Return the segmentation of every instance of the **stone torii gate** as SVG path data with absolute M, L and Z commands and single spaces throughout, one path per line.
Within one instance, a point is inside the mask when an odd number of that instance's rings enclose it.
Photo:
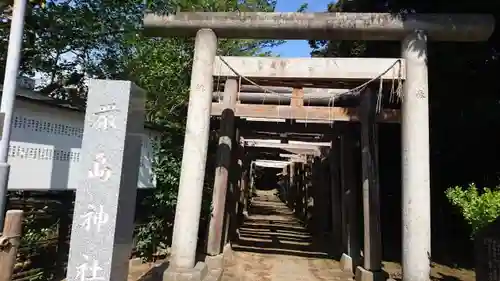
M 147 14 L 144 19 L 145 33 L 151 36 L 196 36 L 195 49 L 182 167 L 173 237 L 170 273 L 164 276 L 176 278 L 202 276 L 195 267 L 195 256 L 200 215 L 203 184 L 206 162 L 211 110 L 214 65 L 216 61 L 217 38 L 294 39 L 367 40 L 383 40 L 400 41 L 402 45 L 402 56 L 406 78 L 404 84 L 401 115 L 402 137 L 402 192 L 403 281 L 427 281 L 430 273 L 430 224 L 429 139 L 427 45 L 427 40 L 465 42 L 486 41 L 494 30 L 494 20 L 492 16 L 482 15 L 432 14 L 414 14 L 400 15 L 365 13 L 179 13 L 174 15 L 163 15 Z M 288 118 L 291 114 L 297 119 L 324 119 L 334 115 L 342 117 L 342 113 L 330 108 L 327 112 L 314 110 L 287 112 L 276 109 L 265 108 L 256 110 L 269 110 L 277 118 Z M 340 76 L 349 80 L 349 73 L 355 73 L 355 77 L 363 73 L 357 67 L 376 67 L 368 60 L 361 60 L 355 64 L 340 63 L 341 68 L 329 66 L 339 72 L 324 79 Z M 278 65 L 270 63 L 263 69 L 254 68 L 264 73 L 254 75 L 262 77 L 271 68 L 278 70 L 288 69 L 288 65 Z M 244 109 L 237 106 L 234 111 L 238 116 L 256 117 Z M 313 65 L 302 70 L 302 74 L 318 73 L 318 65 Z M 366 78 L 374 78 L 372 72 Z M 235 75 L 228 72 L 228 76 Z

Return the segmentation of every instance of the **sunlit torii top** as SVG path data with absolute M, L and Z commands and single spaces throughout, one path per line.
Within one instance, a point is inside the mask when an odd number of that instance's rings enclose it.
M 198 30 L 204 28 L 211 29 L 221 38 L 268 39 L 311 39 L 399 41 L 405 39 L 406 35 L 415 30 L 422 30 L 427 32 L 429 40 L 436 41 L 449 41 L 462 42 L 485 41 L 490 37 L 494 30 L 495 22 L 493 15 L 479 14 L 409 14 L 373 13 L 288 13 L 246 12 L 181 12 L 176 14 L 162 15 L 147 13 L 144 18 L 144 31 L 146 35 L 159 37 L 194 36 Z

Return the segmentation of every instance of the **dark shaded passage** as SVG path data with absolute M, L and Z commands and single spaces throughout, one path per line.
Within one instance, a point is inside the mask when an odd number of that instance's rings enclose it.
M 290 255 L 315 258 L 328 258 L 327 252 L 322 249 L 320 241 L 315 240 L 302 222 L 294 216 L 293 211 L 288 208 L 276 195 L 274 190 L 268 191 L 258 191 L 258 196 L 253 198 L 249 217 L 239 229 L 238 239 L 234 249 L 263 253 L 285 255 Z
M 276 190 L 257 190 L 256 195 L 253 199 L 248 216 L 238 230 L 237 238 L 233 245 L 234 254 L 232 260 L 227 262 L 227 269 L 224 274 L 223 281 L 246 280 L 280 281 L 319 280 L 325 281 L 332 280 L 351 280 L 351 275 L 341 271 L 338 262 L 329 258 L 325 245 L 321 240 L 314 237 L 308 230 L 302 221 L 295 217 L 293 211 L 289 208 L 278 198 Z

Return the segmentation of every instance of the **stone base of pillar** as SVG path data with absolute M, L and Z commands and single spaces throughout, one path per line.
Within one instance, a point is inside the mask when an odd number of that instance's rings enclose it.
M 227 243 L 223 248 L 223 252 L 224 260 L 227 262 L 231 263 L 233 261 L 234 257 L 232 248 L 231 243 Z
M 209 271 L 214 270 L 222 269 L 224 265 L 224 255 L 222 254 L 218 254 L 220 255 L 212 256 L 208 256 L 205 258 L 205 262 L 207 266 Z
M 356 281 L 386 281 L 388 277 L 386 273 L 382 271 L 371 271 L 367 270 L 360 266 L 359 265 L 356 269 L 355 278 Z
M 215 256 L 207 256 L 205 259 L 205 263 L 208 269 L 208 273 L 204 279 L 201 280 L 206 281 L 221 281 L 224 270 L 225 262 L 232 262 L 233 256 L 231 245 L 228 242 L 223 249 L 223 253 Z
M 340 267 L 342 271 L 351 273 L 355 274 L 354 270 L 355 270 L 353 263 L 353 258 L 348 255 L 344 253 L 343 253 L 340 259 Z
M 216 256 L 208 256 L 205 258 L 205 262 L 208 268 L 208 273 L 206 277 L 203 281 L 219 281 L 223 278 L 222 277 L 224 269 L 224 254 L 220 254 Z
M 209 271 L 207 265 L 203 262 L 198 262 L 193 269 L 175 268 L 170 267 L 163 273 L 163 281 L 202 281 L 206 278 Z

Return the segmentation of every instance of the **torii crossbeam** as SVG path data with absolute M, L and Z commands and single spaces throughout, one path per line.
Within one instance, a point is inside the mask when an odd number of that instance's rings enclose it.
M 151 13 L 145 15 L 144 22 L 145 31 L 147 35 L 164 37 L 185 36 L 193 37 L 199 29 L 212 29 L 220 38 L 267 39 L 307 39 L 400 41 L 416 30 L 425 30 L 428 34 L 430 40 L 437 41 L 464 42 L 485 41 L 490 37 L 494 29 L 495 23 L 493 16 L 476 14 L 406 14 L 376 13 L 282 13 L 248 12 L 183 12 L 172 15 L 158 15 Z

